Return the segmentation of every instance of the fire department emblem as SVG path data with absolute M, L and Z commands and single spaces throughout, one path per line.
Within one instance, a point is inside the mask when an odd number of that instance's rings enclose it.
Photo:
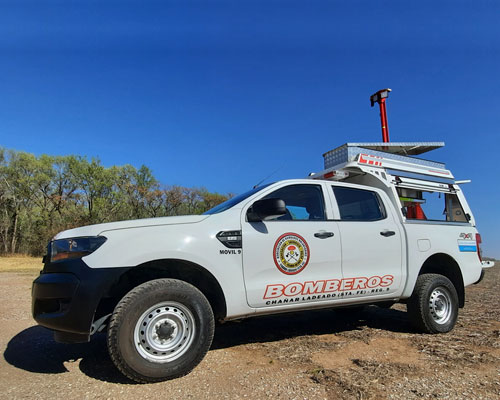
M 307 242 L 299 235 L 295 233 L 286 233 L 278 238 L 274 246 L 273 253 L 275 263 L 279 270 L 284 273 L 290 275 L 296 274 L 302 271 L 308 264 L 310 253 Z

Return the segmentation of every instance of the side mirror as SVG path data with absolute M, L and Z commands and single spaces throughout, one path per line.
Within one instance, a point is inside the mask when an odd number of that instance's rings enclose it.
M 282 199 L 274 198 L 265 199 L 256 201 L 249 209 L 247 213 L 247 218 L 249 222 L 258 222 L 267 220 L 275 218 L 286 214 L 287 212 L 285 203 Z

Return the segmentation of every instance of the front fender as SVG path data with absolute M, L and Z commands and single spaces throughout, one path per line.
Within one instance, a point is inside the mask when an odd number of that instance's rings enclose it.
M 109 239 L 97 250 L 83 259 L 92 268 L 113 268 L 134 267 L 154 260 L 169 259 L 179 259 L 201 266 L 213 275 L 223 290 L 227 304 L 227 315 L 240 314 L 247 314 L 253 310 L 246 304 L 242 266 L 242 249 L 236 249 L 229 252 L 215 236 L 220 231 L 216 228 L 200 227 L 201 224 L 184 224 L 186 225 L 145 227 L 133 229 L 111 230 L 102 234 Z

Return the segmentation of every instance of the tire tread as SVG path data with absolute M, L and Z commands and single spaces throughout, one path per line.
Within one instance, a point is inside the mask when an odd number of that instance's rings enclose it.
M 442 280 L 450 291 L 456 300 L 455 307 L 458 307 L 458 298 L 453 284 L 443 275 L 432 273 L 428 273 L 418 276 L 414 290 L 407 304 L 407 309 L 412 325 L 421 332 L 434 334 L 435 333 L 443 333 L 452 329 L 455 323 L 455 320 L 450 329 L 446 330 L 437 329 L 430 321 L 427 314 L 428 312 L 428 298 L 426 294 L 430 286 L 437 280 Z
M 166 378 L 158 377 L 146 377 L 129 367 L 121 357 L 119 345 L 117 338 L 126 311 L 134 301 L 158 289 L 168 287 L 183 290 L 188 286 L 197 291 L 201 295 L 200 300 L 206 302 L 205 306 L 211 310 L 210 304 L 203 294 L 194 286 L 186 282 L 173 279 L 164 278 L 146 282 L 136 287 L 126 294 L 120 301 L 115 308 L 108 325 L 107 344 L 109 354 L 113 362 L 120 372 L 128 378 L 139 383 L 151 383 L 158 382 L 183 376 L 190 372 L 204 358 L 210 347 L 213 339 L 215 323 L 213 313 L 205 316 L 208 320 L 209 336 L 204 347 L 198 353 L 196 358 L 186 367 L 180 369 Z

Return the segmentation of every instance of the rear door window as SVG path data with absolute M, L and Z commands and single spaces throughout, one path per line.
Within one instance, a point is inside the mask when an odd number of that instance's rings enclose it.
M 332 186 L 333 191 L 338 205 L 341 220 L 362 221 L 374 221 L 384 219 L 386 216 L 385 209 L 377 193 L 366 190 L 343 187 Z

